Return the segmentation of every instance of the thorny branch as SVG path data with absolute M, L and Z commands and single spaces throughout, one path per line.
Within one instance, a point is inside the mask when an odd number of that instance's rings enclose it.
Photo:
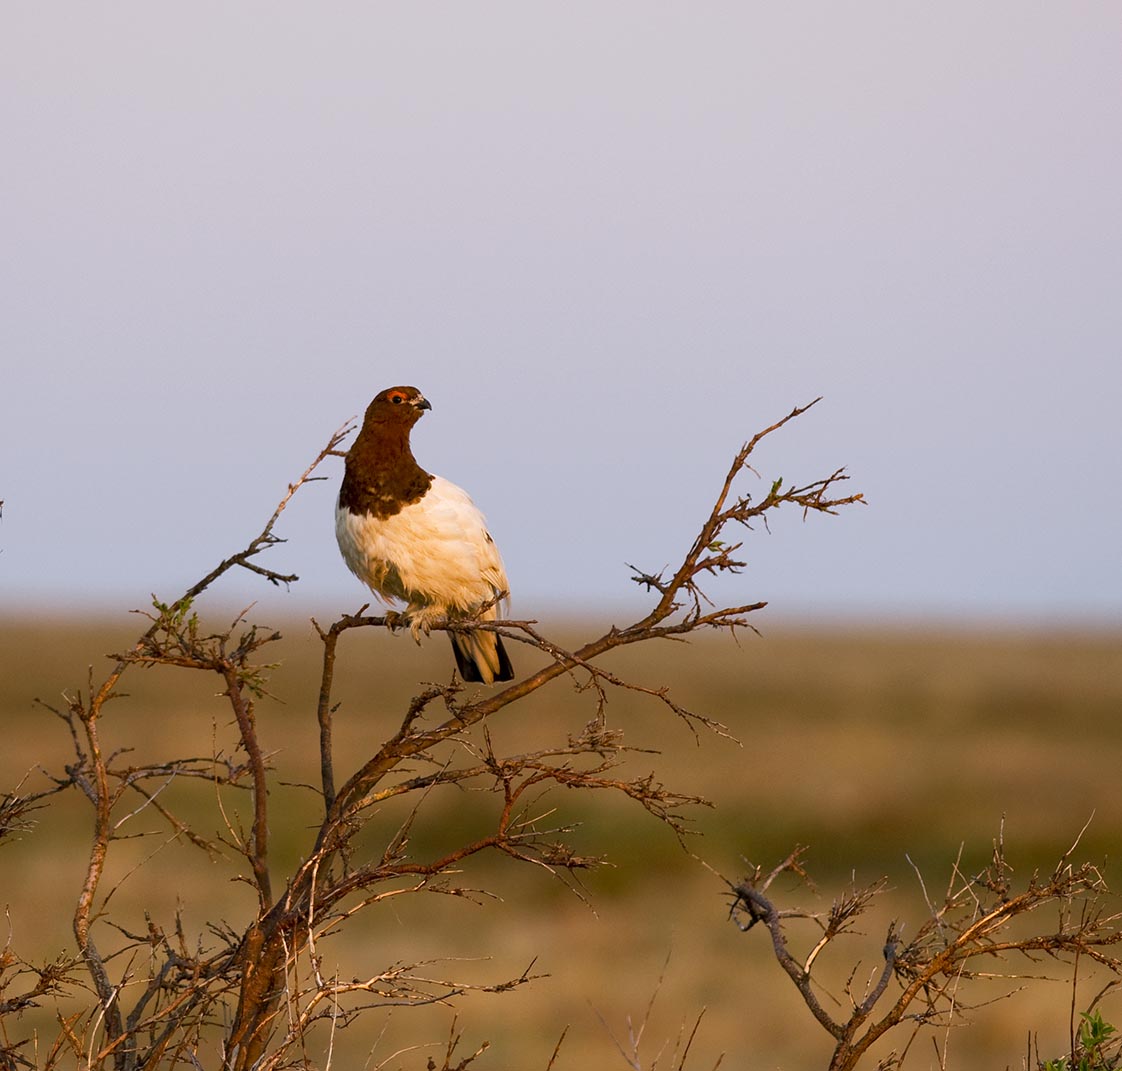
M 339 638 L 350 629 L 398 625 L 399 615 L 344 615 L 327 628 L 314 625 L 324 646 L 318 705 L 323 820 L 304 859 L 282 883 L 275 883 L 269 856 L 269 754 L 260 741 L 254 702 L 265 693 L 267 667 L 254 661 L 279 634 L 245 622 L 244 611 L 224 631 L 205 632 L 194 608 L 196 599 L 236 566 L 285 586 L 298 578 L 257 564 L 256 556 L 283 541 L 273 531 L 288 502 L 337 449 L 354 425 L 341 427 L 286 492 L 259 535 L 168 604 L 155 601 L 149 626 L 130 649 L 115 656 L 106 679 L 55 712 L 68 726 L 75 758 L 49 791 L 77 787 L 96 813 L 87 870 L 73 920 L 78 952 L 98 998 L 96 1012 L 63 1022 L 57 1052 L 69 1050 L 92 1068 L 111 1066 L 121 1071 L 196 1062 L 197 1049 L 222 1021 L 224 1067 L 241 1071 L 282 1066 L 303 1045 L 306 1031 L 329 1015 L 333 1025 L 375 1004 L 450 1000 L 465 987 L 396 968 L 360 981 L 333 979 L 324 974 L 317 945 L 359 911 L 404 893 L 473 894 L 446 881 L 465 859 L 488 850 L 565 875 L 598 864 L 567 845 L 568 826 L 548 823 L 535 802 L 551 786 L 617 793 L 631 799 L 682 837 L 689 831 L 684 809 L 705 801 L 670 790 L 649 777 L 621 777 L 617 768 L 628 747 L 606 722 L 605 707 L 612 688 L 650 696 L 693 728 L 725 733 L 722 725 L 681 705 L 663 688 L 634 684 L 605 669 L 597 660 L 614 649 L 652 639 L 686 636 L 702 628 L 744 628 L 762 601 L 722 607 L 710 603 L 701 588 L 707 578 L 742 571 L 741 542 L 729 540 L 728 530 L 751 527 L 785 504 L 824 514 L 863 501 L 861 494 L 837 496 L 843 472 L 789 488 L 776 479 L 758 503 L 733 489 L 759 442 L 811 408 L 805 405 L 751 438 L 735 455 L 709 514 L 676 570 L 668 577 L 636 571 L 635 580 L 659 596 L 643 618 L 568 650 L 544 637 L 531 621 L 437 623 L 436 629 L 488 628 L 545 655 L 545 665 L 492 694 L 467 693 L 462 682 L 428 686 L 403 710 L 396 730 L 337 781 L 332 738 L 334 677 Z M 209 947 L 187 940 L 178 917 L 172 934 L 148 919 L 145 931 L 133 932 L 108 920 L 100 890 L 110 850 L 131 815 L 150 808 L 180 837 L 217 857 L 231 843 L 250 865 L 259 911 L 242 929 L 214 924 Z M 137 665 L 188 669 L 216 675 L 231 711 L 244 761 L 216 755 L 129 766 L 102 745 L 101 718 L 127 669 Z M 571 677 L 596 696 L 596 714 L 578 737 L 517 755 L 497 756 L 485 727 L 489 718 L 560 677 Z M 500 801 L 491 832 L 425 858 L 411 847 L 411 830 L 423 803 L 434 790 L 467 785 L 491 788 Z M 253 794 L 252 827 L 243 833 L 222 813 L 228 832 L 220 844 L 201 836 L 157 799 L 171 779 L 194 778 Z M 355 835 L 371 821 L 374 805 L 411 794 L 418 802 L 378 855 L 357 857 Z M 106 924 L 125 940 L 104 953 L 93 936 L 99 924 Z M 46 973 L 23 996 L 33 1002 L 58 980 Z M 526 976 L 490 988 L 503 990 L 530 980 Z M 142 953 L 149 965 L 143 978 L 134 965 Z M 141 802 L 120 818 L 124 798 Z
M 997 838 L 989 867 L 973 877 L 964 877 L 957 864 L 945 898 L 906 945 L 896 922 L 890 924 L 882 949 L 883 966 L 872 985 L 859 997 L 849 991 L 848 1016 L 835 1019 L 821 1002 L 814 967 L 819 955 L 840 935 L 848 932 L 886 885 L 882 880 L 865 889 L 855 889 L 835 901 L 826 915 L 779 907 L 768 889 L 785 872 L 806 879 L 801 860 L 804 851 L 798 848 L 767 874 L 758 868 L 740 883 L 729 883 L 733 897 L 730 915 L 740 930 L 747 931 L 762 923 L 770 935 L 773 956 L 795 986 L 809 1011 L 835 1042 L 829 1071 L 851 1071 L 879 1038 L 903 1023 L 911 1024 L 912 1032 L 904 1053 L 922 1028 L 943 1024 L 971 1009 L 958 989 L 963 981 L 979 976 L 975 961 L 984 958 L 989 979 L 998 976 L 1002 962 L 1015 955 L 1033 961 L 1039 954 L 1067 964 L 1087 956 L 1116 974 L 1122 974 L 1122 961 L 1111 950 L 1122 942 L 1122 915 L 1104 913 L 1100 905 L 1107 890 L 1099 870 L 1091 864 L 1073 865 L 1072 858 L 1078 840 L 1045 879 L 1033 874 L 1022 892 L 1012 890 L 1002 837 Z M 1011 931 L 1012 922 L 1049 904 L 1059 907 L 1057 928 L 1049 932 L 1022 935 Z M 789 927 L 795 921 L 811 922 L 821 934 L 803 963 L 789 950 Z M 899 988 L 894 1000 L 875 1018 L 876 1011 L 894 980 Z M 879 1065 L 897 1067 L 903 1062 L 903 1054 Z

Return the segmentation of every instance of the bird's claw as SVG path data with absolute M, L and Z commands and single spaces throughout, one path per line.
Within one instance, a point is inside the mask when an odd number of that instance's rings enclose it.
M 428 637 L 433 626 L 446 620 L 445 615 L 430 608 L 423 608 L 404 615 L 408 618 L 411 633 L 415 641 L 420 645 L 422 636 Z

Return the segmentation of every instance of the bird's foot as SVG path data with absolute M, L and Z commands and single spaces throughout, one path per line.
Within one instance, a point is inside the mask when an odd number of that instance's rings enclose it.
M 415 641 L 420 644 L 422 634 L 427 637 L 434 625 L 444 623 L 447 619 L 443 612 L 434 608 L 426 607 L 408 611 L 405 616 L 408 620 L 411 633 Z
M 384 623 L 386 628 L 393 632 L 402 627 L 406 622 L 406 616 L 398 611 L 390 610 L 386 610 L 383 616 Z

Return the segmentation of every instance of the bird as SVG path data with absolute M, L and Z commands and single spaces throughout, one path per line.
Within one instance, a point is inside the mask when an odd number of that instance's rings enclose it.
M 500 553 L 487 528 L 485 519 L 466 491 L 448 480 L 425 471 L 415 460 L 410 443 L 411 429 L 432 406 L 416 386 L 394 386 L 378 392 L 366 410 L 360 431 L 345 456 L 345 469 L 336 506 L 336 537 L 345 564 L 383 603 L 405 602 L 404 616 L 416 641 L 440 620 L 495 620 L 509 596 L 509 585 Z M 487 630 L 448 631 L 462 680 L 490 684 L 514 679 L 513 667 L 498 633 Z

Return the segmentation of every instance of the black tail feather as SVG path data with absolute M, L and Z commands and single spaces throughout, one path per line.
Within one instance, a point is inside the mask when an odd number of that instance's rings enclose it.
M 513 667 L 500 636 L 494 633 L 474 632 L 459 633 L 448 632 L 459 672 L 465 682 L 490 683 L 513 680 L 514 674 Z M 485 674 L 490 675 L 490 668 L 484 660 L 485 656 L 477 650 L 477 646 L 483 636 L 493 636 L 498 664 L 498 671 L 494 676 L 493 681 L 487 681 Z M 482 671 L 479 665 L 483 662 Z

